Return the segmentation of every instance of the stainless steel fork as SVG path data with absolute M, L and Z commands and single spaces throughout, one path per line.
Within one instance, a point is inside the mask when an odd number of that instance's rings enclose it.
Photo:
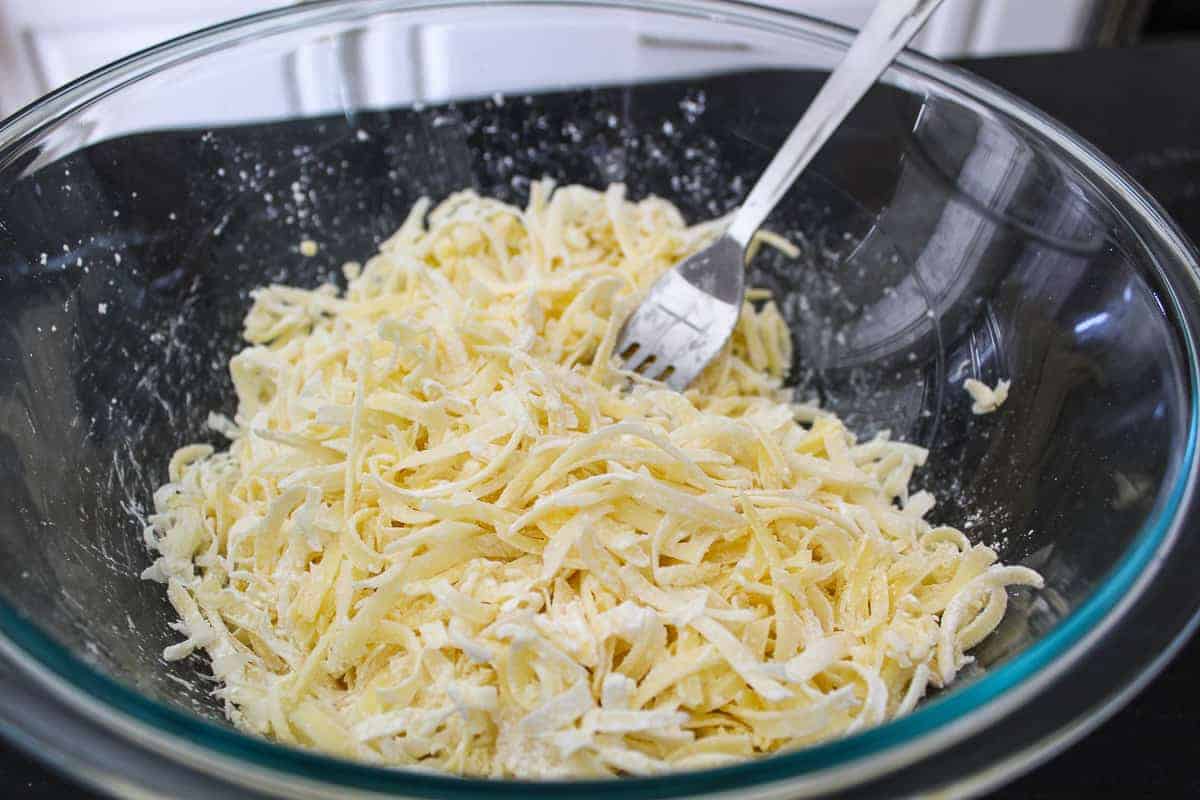
M 880 0 L 837 68 L 831 74 L 737 212 L 726 231 L 710 245 L 676 265 L 652 286 L 647 296 L 625 322 L 616 347 L 626 369 L 664 381 L 676 390 L 683 390 L 723 348 L 736 325 L 744 294 L 745 252 L 755 232 L 830 136 L 943 0 Z

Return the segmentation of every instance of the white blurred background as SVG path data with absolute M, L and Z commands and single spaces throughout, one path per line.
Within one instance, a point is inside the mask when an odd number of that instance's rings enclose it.
M 171 37 L 230 18 L 285 4 L 286 0 L 0 0 L 0 117 L 11 113 L 30 101 L 76 77 L 127 54 Z M 1142 19 L 1153 0 L 947 0 L 914 43 L 918 49 L 941 58 L 1061 50 L 1111 42 Z M 450 41 L 445 31 L 430 31 L 412 45 L 420 48 L 420 58 L 411 62 L 421 70 L 412 94 L 418 98 L 438 96 L 438 87 L 457 81 L 455 63 L 441 53 L 462 52 L 464 41 Z M 874 4 L 872 0 L 759 0 L 852 26 L 859 25 Z M 454 36 L 476 37 L 469 46 L 513 48 L 544 37 L 546 32 L 522 28 L 497 37 L 490 32 L 454 31 Z M 599 37 L 591 57 L 600 62 L 611 61 L 613 54 Z M 195 98 L 201 105 L 221 98 Z M 589 54 L 572 53 L 572 58 L 588 58 Z M 521 75 L 513 75 L 511 83 L 520 84 Z M 670 59 L 670 52 L 659 52 L 658 56 Z

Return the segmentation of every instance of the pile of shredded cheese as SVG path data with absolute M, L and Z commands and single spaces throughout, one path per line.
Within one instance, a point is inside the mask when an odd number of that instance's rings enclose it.
M 469 192 L 456 193 L 432 211 L 424 200 L 366 265 L 347 264 L 348 289 L 271 286 L 258 291 L 244 327 L 249 346 L 230 362 L 239 404 L 236 421 L 213 415 L 211 424 L 233 442 L 226 453 L 195 444 L 175 453 L 146 537 L 159 556 L 146 576 L 165 582 L 185 640 L 165 651 L 168 660 L 207 650 L 229 717 L 242 729 L 367 762 L 499 777 L 601 776 L 717 766 L 862 730 L 911 710 L 930 686 L 946 686 L 1005 613 L 1007 584 L 1041 585 L 1029 568 L 999 565 L 994 551 L 923 519 L 935 501 L 906 487 L 925 450 L 881 436 L 860 444 L 836 417 L 788 401 L 780 384 L 791 358 L 789 333 L 775 305 L 745 306 L 732 343 L 683 395 L 616 369 L 612 351 L 619 325 L 642 289 L 721 230 L 721 221 L 689 227 L 671 203 L 652 197 L 632 204 L 618 184 L 603 192 L 541 182 L 524 211 Z

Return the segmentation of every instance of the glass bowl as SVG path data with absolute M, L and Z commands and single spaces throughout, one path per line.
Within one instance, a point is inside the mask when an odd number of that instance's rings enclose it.
M 1200 551 L 1192 526 L 1196 477 L 1198 300 L 1195 252 L 1150 198 L 1099 153 L 1035 110 L 961 71 L 906 53 L 835 135 L 768 224 L 802 246 L 800 263 L 759 255 L 751 282 L 776 290 L 796 335 L 795 389 L 839 412 L 863 435 L 882 429 L 932 448 L 931 465 L 917 480 L 940 495 L 934 514 L 1047 577 L 1044 591 L 1015 593 L 1003 626 L 975 651 L 975 668 L 906 717 L 844 739 L 733 767 L 659 777 L 565 783 L 492 782 L 365 766 L 241 735 L 222 719 L 202 657 L 167 665 L 159 653 L 176 639 L 162 586 L 144 581 L 143 516 L 174 447 L 211 437 L 203 425 L 210 410 L 233 411 L 226 361 L 236 348 L 250 288 L 278 279 L 309 286 L 337 276 L 342 261 L 366 257 L 422 193 L 438 197 L 464 186 L 520 203 L 534 177 L 598 185 L 624 180 L 633 195 L 663 194 L 695 221 L 733 209 L 848 43 L 848 31 L 798 16 L 730 2 L 363 2 L 304 3 L 186 36 L 103 69 L 34 104 L 0 126 L 0 652 L 20 669 L 2 671 L 4 734 L 33 753 L 107 791 L 205 797 L 226 793 L 300 796 L 517 797 L 673 797 L 741 791 L 748 797 L 977 792 L 1047 757 L 1100 722 L 1148 680 L 1192 629 L 1200 594 L 1189 572 Z M 1014 393 L 999 413 L 975 417 L 961 383 L 1012 378 Z M 300 253 L 305 238 L 321 243 L 315 258 Z

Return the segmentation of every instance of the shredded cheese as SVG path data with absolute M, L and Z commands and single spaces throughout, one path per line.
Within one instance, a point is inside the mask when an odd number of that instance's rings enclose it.
M 213 416 L 211 426 L 232 441 L 226 452 L 195 444 L 175 453 L 147 535 L 159 556 L 145 576 L 165 582 L 184 639 L 163 653 L 169 660 L 207 651 L 231 720 L 246 731 L 371 762 L 500 777 L 601 776 L 717 766 L 861 730 L 911 710 L 930 686 L 946 686 L 1001 618 L 1010 584 L 1042 585 L 1036 572 L 997 564 L 994 551 L 926 521 L 933 497 L 907 488 L 926 451 L 882 436 L 861 444 L 834 415 L 789 404 L 781 385 L 792 356 L 788 330 L 775 304 L 744 308 L 733 339 L 713 366 L 683 395 L 623 373 L 612 358 L 617 329 L 632 303 L 662 272 L 712 239 L 721 222 L 688 227 L 675 207 L 657 197 L 629 203 L 618 184 L 603 192 L 542 181 L 524 210 L 462 191 L 435 207 L 423 200 L 375 257 L 346 267 L 347 291 L 270 286 L 257 291 L 244 328 L 249 346 L 230 361 L 239 404 L 236 420 Z

